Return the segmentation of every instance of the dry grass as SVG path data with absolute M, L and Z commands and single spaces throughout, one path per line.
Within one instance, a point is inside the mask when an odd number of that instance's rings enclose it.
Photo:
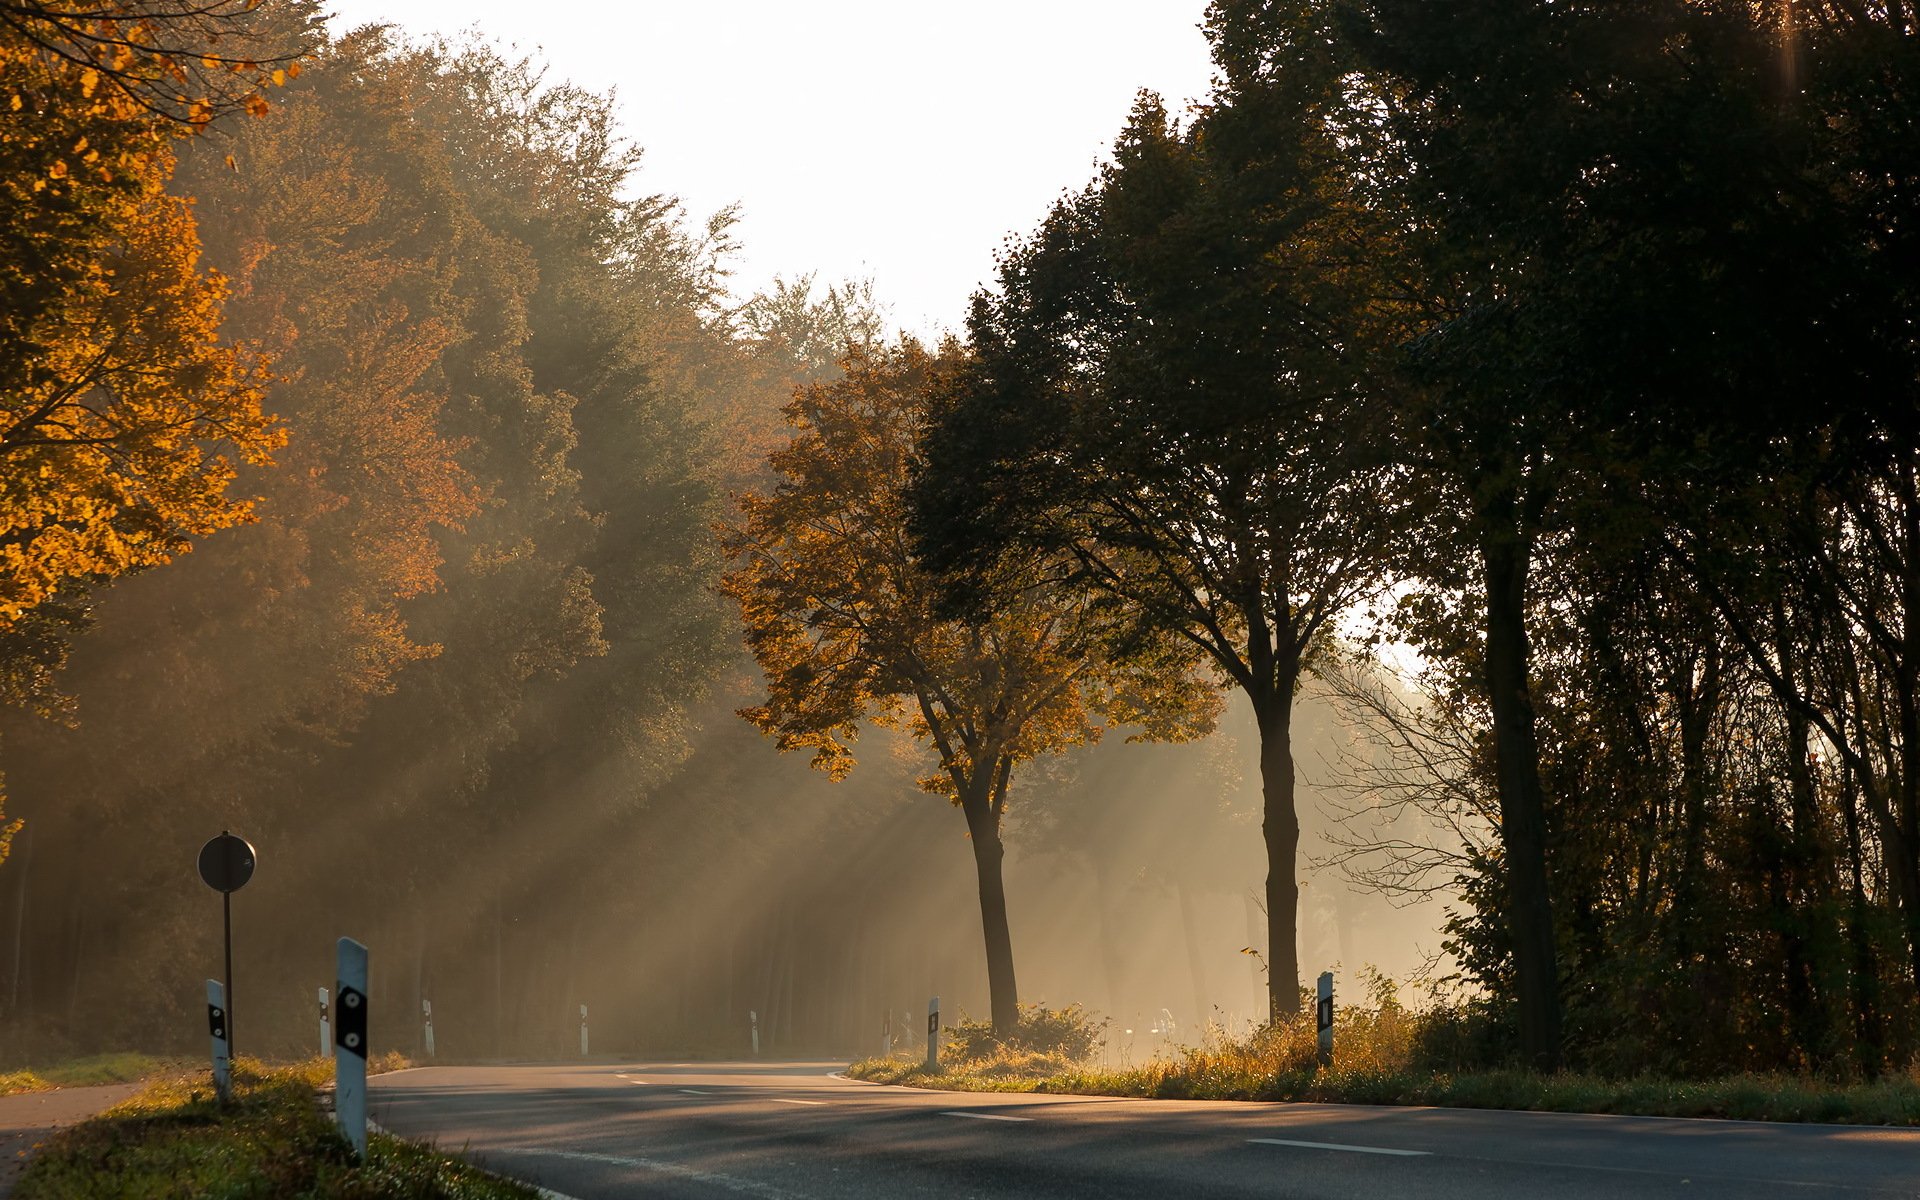
M 943 1063 L 939 1073 L 928 1073 L 921 1062 L 901 1058 L 864 1060 L 848 1068 L 851 1078 L 950 1090 L 1017 1091 L 1172 1099 L 1287 1101 L 1435 1106 L 1904 1126 L 1920 1126 L 1920 1064 L 1870 1083 L 1835 1082 L 1799 1076 L 1745 1074 L 1699 1081 L 1648 1077 L 1616 1079 L 1566 1073 L 1545 1076 L 1521 1070 L 1453 1070 L 1436 1067 L 1431 1046 L 1457 1024 L 1457 1013 L 1415 1013 L 1399 1005 L 1390 985 L 1376 980 L 1368 1005 L 1349 1005 L 1336 1011 L 1334 1065 L 1323 1069 L 1316 1062 L 1317 1034 L 1310 1011 L 1239 1039 L 1214 1028 L 1196 1045 L 1136 1066 L 1102 1070 L 1058 1056 L 1009 1051 Z

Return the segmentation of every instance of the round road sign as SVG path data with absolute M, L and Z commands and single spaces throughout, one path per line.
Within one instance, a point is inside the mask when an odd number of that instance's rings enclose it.
M 254 871 L 256 860 L 255 850 L 246 840 L 223 831 L 221 835 L 212 839 L 203 846 L 198 859 L 199 875 L 210 888 L 227 893 L 235 892 L 249 881 Z

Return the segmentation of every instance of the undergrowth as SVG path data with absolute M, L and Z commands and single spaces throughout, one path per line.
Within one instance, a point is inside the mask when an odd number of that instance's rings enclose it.
M 1400 1004 L 1391 982 L 1373 974 L 1367 981 L 1367 1001 L 1336 1010 L 1333 1065 L 1320 1067 L 1312 1008 L 1238 1038 L 1213 1027 L 1200 1042 L 1138 1064 L 1093 1066 L 1094 1041 L 1073 1053 L 981 1038 L 975 1029 L 954 1038 L 937 1071 L 928 1071 L 923 1061 L 904 1057 L 862 1060 L 849 1067 L 848 1076 L 876 1082 L 955 1090 L 1018 1091 L 1173 1099 L 1299 1101 L 1920 1126 L 1920 1063 L 1872 1081 L 1837 1081 L 1790 1074 L 1742 1074 L 1699 1080 L 1564 1073 L 1549 1075 L 1483 1065 L 1474 1018 L 1454 1008 L 1415 1013 Z M 1098 1030 L 1099 1024 L 1083 1014 L 1078 1027 Z

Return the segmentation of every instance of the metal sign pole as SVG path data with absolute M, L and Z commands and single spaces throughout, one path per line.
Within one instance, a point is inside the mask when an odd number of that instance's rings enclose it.
M 336 992 L 338 1007 L 335 1032 L 336 1087 L 335 1092 L 336 1120 L 360 1159 L 365 1159 L 367 1144 L 367 1097 L 366 1072 L 368 1048 L 368 947 L 344 936 L 337 943 L 337 969 Z
M 222 983 L 209 978 L 206 982 L 207 1007 L 211 1045 L 212 1070 L 217 1096 L 223 1104 L 231 1098 L 230 1017 Z
M 940 1024 L 939 999 L 937 995 L 930 999 L 928 1006 L 926 1069 L 930 1072 L 937 1072 L 939 1068 L 938 1047 L 938 1039 Z
M 233 971 L 231 907 L 231 894 L 249 881 L 255 869 L 257 857 L 253 847 L 244 839 L 223 830 L 221 835 L 208 841 L 201 849 L 197 862 L 198 873 L 208 886 L 221 892 L 223 897 L 223 943 L 225 972 L 222 1004 L 224 1036 L 226 1041 L 229 1065 L 232 1060 L 233 1041 L 232 1026 Z
M 231 892 L 223 892 L 223 923 L 225 958 L 225 988 L 227 1015 L 227 1037 L 229 1060 L 233 1052 L 233 1038 L 231 1010 L 231 1001 L 233 994 L 233 984 L 231 914 Z

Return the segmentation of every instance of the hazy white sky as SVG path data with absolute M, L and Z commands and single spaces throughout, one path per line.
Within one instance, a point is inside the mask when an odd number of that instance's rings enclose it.
M 991 276 L 993 252 L 1007 234 L 1032 230 L 1061 190 L 1080 187 L 1117 134 L 1136 90 L 1151 87 L 1176 107 L 1203 95 L 1211 69 L 1199 27 L 1206 0 L 977 0 L 937 5 L 906 0 L 652 0 L 592 3 L 523 0 L 331 0 L 339 25 L 386 21 L 418 34 L 478 29 L 497 42 L 540 53 L 558 78 L 617 93 L 627 132 L 647 152 L 639 189 L 679 195 L 697 219 L 737 200 L 743 209 L 735 286 L 745 295 L 775 276 L 817 271 L 823 280 L 871 276 L 897 324 L 922 333 L 959 324 L 969 292 Z

